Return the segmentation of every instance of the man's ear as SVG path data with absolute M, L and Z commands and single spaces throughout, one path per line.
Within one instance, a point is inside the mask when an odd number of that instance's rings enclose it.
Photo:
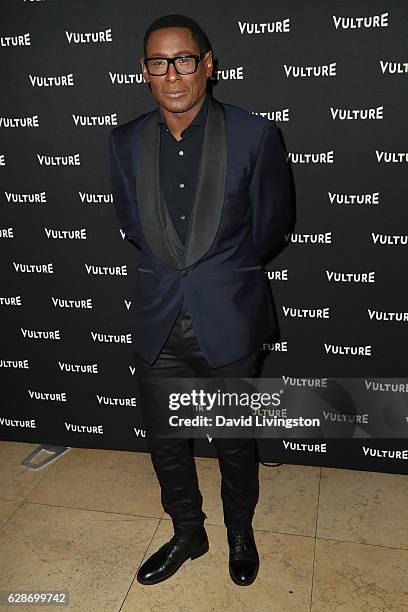
M 208 76 L 211 76 L 212 68 L 212 52 L 213 51 L 209 50 L 204 57 L 203 60 L 205 62 L 205 66 Z M 208 74 L 208 70 L 211 70 L 210 74 L 209 72 Z
M 141 68 L 142 73 L 144 77 L 145 82 L 149 82 L 149 78 L 148 73 L 145 66 L 143 57 L 139 57 L 139 61 Z

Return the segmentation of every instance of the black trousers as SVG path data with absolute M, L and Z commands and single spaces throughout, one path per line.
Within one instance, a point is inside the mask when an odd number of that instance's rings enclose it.
M 147 427 L 147 434 L 152 463 L 161 487 L 161 499 L 164 510 L 171 516 L 175 533 L 190 532 L 204 523 L 206 515 L 202 510 L 202 496 L 199 488 L 194 457 L 192 451 L 192 440 L 187 438 L 160 438 L 152 434 L 154 420 L 163 416 L 158 414 L 156 409 L 160 401 L 160 378 L 191 378 L 197 376 L 205 378 L 222 377 L 252 377 L 256 375 L 259 357 L 259 351 L 239 360 L 218 368 L 212 368 L 203 355 L 193 328 L 188 308 L 183 304 L 164 347 L 153 365 L 148 364 L 135 350 L 136 370 L 143 418 Z M 259 484 L 258 473 L 259 465 L 256 442 L 253 438 L 213 438 L 212 442 L 216 447 L 221 475 L 221 494 L 223 505 L 224 522 L 226 527 L 243 527 L 251 524 L 259 493 Z

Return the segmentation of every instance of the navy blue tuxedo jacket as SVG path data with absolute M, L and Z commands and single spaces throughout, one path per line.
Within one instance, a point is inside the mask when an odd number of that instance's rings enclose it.
M 139 267 L 136 272 L 132 310 L 132 339 L 135 350 L 151 364 L 156 360 L 170 332 L 184 299 L 190 311 L 193 326 L 205 358 L 212 367 L 218 367 L 247 356 L 278 331 L 278 324 L 268 279 L 263 265 L 279 244 L 283 244 L 285 232 L 290 231 L 295 216 L 288 162 L 275 123 L 236 106 L 224 103 L 210 96 L 197 184 L 184 250 L 164 203 L 159 177 L 160 111 L 159 107 L 111 130 L 109 138 L 112 188 L 115 206 L 121 228 L 140 251 Z

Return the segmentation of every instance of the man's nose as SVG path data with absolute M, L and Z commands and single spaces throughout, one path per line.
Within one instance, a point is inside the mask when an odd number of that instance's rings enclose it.
M 177 80 L 178 80 L 180 76 L 177 72 L 174 65 L 173 64 L 169 64 L 168 73 L 167 71 L 166 80 L 172 81 Z

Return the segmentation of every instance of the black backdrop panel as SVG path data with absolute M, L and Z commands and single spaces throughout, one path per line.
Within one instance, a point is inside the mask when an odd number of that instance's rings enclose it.
M 145 30 L 152 20 L 171 11 L 197 19 L 209 36 L 216 62 L 211 92 L 218 100 L 243 107 L 278 123 L 289 158 L 296 188 L 297 224 L 281 253 L 266 267 L 281 325 L 281 340 L 264 346 L 263 377 L 360 377 L 362 387 L 370 380 L 407 376 L 408 311 L 406 281 L 408 243 L 406 114 L 408 61 L 407 42 L 408 6 L 398 1 L 282 2 L 220 3 L 106 1 L 93 2 L 3 1 L 0 40 L 2 95 L 0 101 L 0 250 L 1 376 L 0 439 L 75 446 L 146 451 L 143 424 L 137 402 L 137 385 L 131 345 L 132 291 L 138 252 L 120 233 L 110 189 L 108 130 L 156 107 L 138 65 Z M 405 473 L 408 455 L 405 438 L 389 439 L 385 422 L 383 438 L 296 440 L 273 439 L 263 443 L 264 459 L 303 464 Z M 396 428 L 405 431 L 407 393 L 397 392 L 403 406 Z M 196 440 L 197 455 L 215 456 L 211 442 Z

